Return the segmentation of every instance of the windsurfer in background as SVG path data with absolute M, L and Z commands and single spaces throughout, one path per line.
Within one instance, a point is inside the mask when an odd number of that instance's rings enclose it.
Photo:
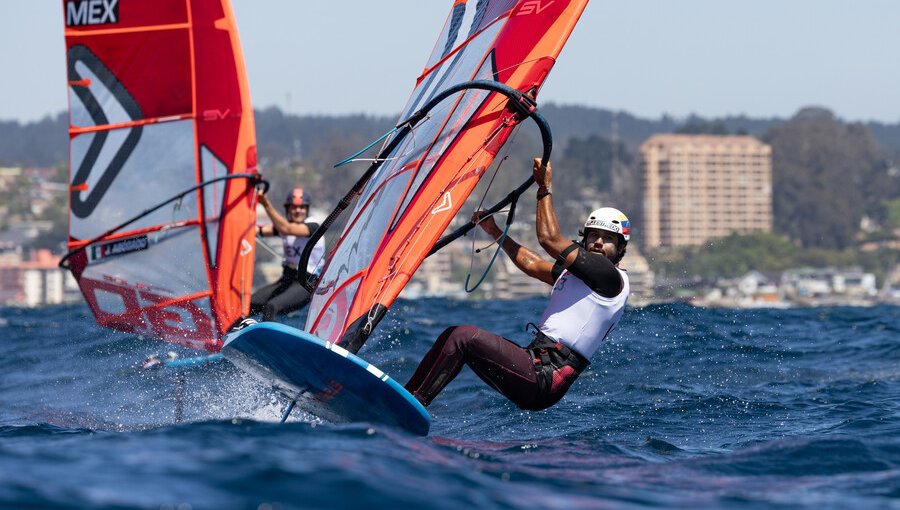
M 279 314 L 288 313 L 300 309 L 310 301 L 310 294 L 302 285 L 299 279 L 298 265 L 302 254 L 311 235 L 315 232 L 319 225 L 308 220 L 311 198 L 303 188 L 297 187 L 288 194 L 284 203 L 285 216 L 281 215 L 264 192 L 260 192 L 259 200 L 273 224 L 257 227 L 257 235 L 261 237 L 276 236 L 281 237 L 283 248 L 283 272 L 281 277 L 275 282 L 259 289 L 252 294 L 250 314 L 262 313 L 262 321 L 273 321 Z M 313 249 L 306 268 L 311 273 L 315 272 L 324 254 L 324 243 L 320 240 Z
M 618 267 L 630 238 L 630 227 L 627 217 L 619 210 L 607 207 L 593 211 L 584 223 L 580 242 L 570 241 L 561 234 L 552 202 L 550 164 L 545 165 L 534 159 L 533 175 L 538 186 L 537 197 L 536 232 L 540 245 L 556 262 L 547 261 L 507 236 L 501 246 L 517 267 L 527 275 L 553 286 L 547 306 L 534 333 L 534 340 L 526 347 L 471 325 L 449 327 L 439 336 L 405 387 L 424 405 L 429 405 L 466 363 L 483 381 L 524 410 L 543 410 L 558 402 L 583 370 L 622 315 L 629 292 L 629 281 L 625 272 Z M 492 217 L 483 217 L 480 210 L 472 217 L 493 239 L 501 239 L 502 232 Z

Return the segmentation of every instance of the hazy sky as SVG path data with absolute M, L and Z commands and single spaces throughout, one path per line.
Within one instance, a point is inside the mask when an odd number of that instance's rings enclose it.
M 900 46 L 900 0 L 592 0 L 543 89 L 540 100 L 623 110 L 644 117 L 700 115 L 708 117 L 743 113 L 753 117 L 789 116 L 807 104 L 825 106 L 846 120 L 900 121 L 900 65 L 896 53 Z M 403 106 L 449 12 L 452 0 L 233 0 L 244 50 L 255 108 L 274 105 L 293 113 L 343 114 L 356 112 L 396 115 Z M 0 32 L 0 66 L 3 70 L 0 120 L 32 121 L 66 108 L 62 6 L 59 0 L 1 0 L 0 15 L 5 24 Z

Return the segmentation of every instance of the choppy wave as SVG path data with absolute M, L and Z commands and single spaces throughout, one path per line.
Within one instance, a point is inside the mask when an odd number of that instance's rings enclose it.
M 172 347 L 96 327 L 83 306 L 39 310 L 1 309 L 0 376 L 0 508 L 359 508 L 406 506 L 417 508 L 900 508 L 900 323 L 893 307 L 768 310 L 704 310 L 681 305 L 657 305 L 628 311 L 622 323 L 563 401 L 548 411 L 533 413 L 517 410 L 465 370 L 429 408 L 434 420 L 430 437 L 418 438 L 390 428 L 366 424 L 334 425 L 297 412 L 285 426 L 277 424 L 283 403 L 279 397 L 224 362 L 182 371 L 184 392 L 172 371 L 141 371 L 136 366 L 149 355 Z M 402 382 L 434 339 L 448 324 L 473 323 L 525 343 L 524 325 L 540 313 L 542 300 L 514 303 L 458 302 L 431 299 L 399 302 L 361 354 Z

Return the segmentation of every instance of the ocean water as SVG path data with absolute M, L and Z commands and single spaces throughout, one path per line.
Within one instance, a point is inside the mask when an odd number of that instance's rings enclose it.
M 900 307 L 769 310 L 705 310 L 677 304 L 631 309 L 587 370 L 558 405 L 541 413 L 522 412 L 484 386 L 467 368 L 429 408 L 434 421 L 429 437 L 416 437 L 388 427 L 367 424 L 333 425 L 296 411 L 288 424 L 277 424 L 283 401 L 226 362 L 188 369 L 141 370 L 136 366 L 148 355 L 172 349 L 166 344 L 98 328 L 83 305 L 32 310 L 0 307 L 0 508 L 286 509 L 291 508 L 794 508 L 900 508 Z M 424 299 L 398 302 L 360 354 L 403 383 L 438 333 L 449 324 L 472 323 L 525 343 L 524 324 L 537 318 L 545 302 L 464 302 Z

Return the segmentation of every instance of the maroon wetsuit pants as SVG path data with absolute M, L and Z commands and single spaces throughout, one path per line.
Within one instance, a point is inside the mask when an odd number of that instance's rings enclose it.
M 473 326 L 467 325 L 448 328 L 437 339 L 405 386 L 420 402 L 427 406 L 459 372 L 464 364 L 468 365 L 482 380 L 520 408 L 528 410 L 542 410 L 558 402 L 588 363 L 583 357 L 539 334 L 531 345 L 524 348 L 509 340 Z

